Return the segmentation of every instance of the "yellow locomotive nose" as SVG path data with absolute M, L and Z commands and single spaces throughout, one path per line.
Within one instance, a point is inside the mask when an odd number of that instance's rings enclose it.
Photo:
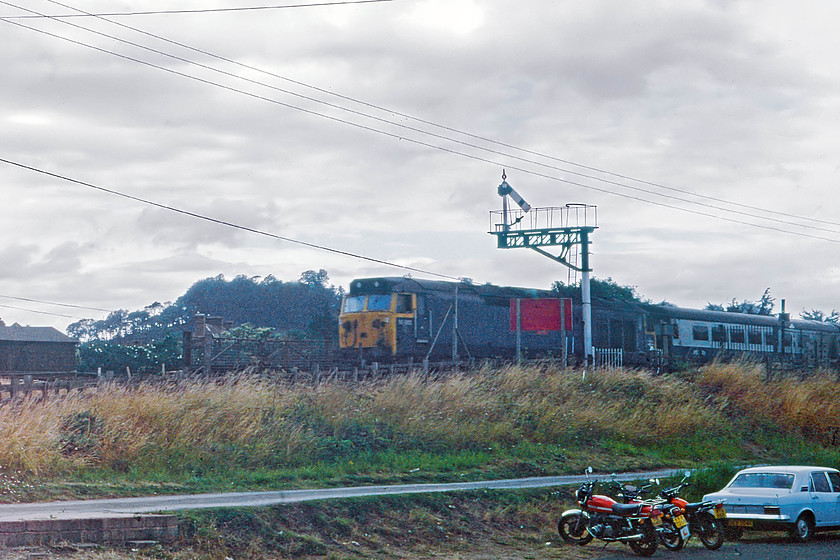
M 394 296 L 390 294 L 369 294 L 365 295 L 352 295 L 345 297 L 339 319 L 339 346 L 343 349 L 372 349 L 371 358 L 393 358 L 396 352 L 396 335 L 394 315 Z

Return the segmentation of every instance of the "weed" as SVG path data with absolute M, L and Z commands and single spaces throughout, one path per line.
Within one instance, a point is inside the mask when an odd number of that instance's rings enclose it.
M 55 497 L 54 492 L 82 493 L 81 488 L 64 482 L 88 481 L 86 493 L 127 494 L 156 483 L 160 492 L 217 489 L 241 489 L 455 480 L 578 472 L 589 465 L 610 471 L 665 466 L 705 466 L 711 461 L 742 462 L 789 460 L 830 465 L 840 463 L 840 387 L 829 373 L 769 379 L 759 364 L 713 364 L 675 375 L 654 376 L 643 370 L 594 370 L 583 376 L 565 369 L 512 367 L 453 374 L 433 380 L 416 373 L 369 384 L 326 383 L 317 387 L 277 384 L 260 378 L 243 376 L 220 382 L 195 382 L 182 385 L 104 386 L 95 392 L 16 401 L 1 407 L 0 469 L 21 481 L 38 480 L 43 497 Z M 34 491 L 18 484 L 20 492 L 0 490 L 9 499 Z

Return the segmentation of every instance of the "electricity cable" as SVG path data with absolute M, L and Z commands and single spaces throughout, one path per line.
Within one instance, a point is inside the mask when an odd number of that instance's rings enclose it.
M 392 2 L 396 0 L 342 0 L 333 2 L 324 2 L 305 4 L 270 5 L 244 7 L 190 9 L 119 12 L 80 14 L 28 15 L 10 16 L 2 16 L 8 19 L 29 19 L 42 18 L 61 19 L 83 17 L 97 17 L 106 16 L 110 17 L 148 15 L 172 15 L 229 12 L 238 12 L 313 7 L 323 7 L 358 4 Z
M 15 310 L 57 317 L 64 318 L 82 320 L 82 317 L 73 316 L 64 314 L 60 314 L 51 312 L 41 311 L 2 304 L 0 304 L 0 308 L 12 309 Z
M 509 144 L 420 118 L 325 89 L 250 65 L 221 56 L 203 49 L 184 44 L 138 28 L 107 19 L 104 14 L 93 14 L 54 0 L 47 0 L 52 3 L 81 13 L 76 15 L 93 16 L 108 22 L 147 36 L 250 70 L 292 83 L 312 90 L 397 116 L 484 142 L 504 147 L 539 157 L 621 179 L 728 205 L 764 213 L 829 225 L 840 226 L 838 222 L 811 217 L 801 216 L 731 201 L 669 186 L 661 183 L 649 181 L 568 160 Z M 552 167 L 554 169 L 628 188 L 629 186 L 576 172 Z M 310 98 L 296 93 L 278 89 L 279 91 L 332 106 L 336 106 L 320 100 Z M 805 227 L 795 222 L 784 221 L 780 223 Z M 392 121 L 385 121 L 396 126 L 413 129 Z M 654 191 L 643 191 L 660 196 L 666 196 Z M 724 211 L 735 212 L 725 208 L 712 207 Z M 38 15 L 26 17 L 51 17 Z M 748 213 L 741 214 L 761 218 Z M 346 107 L 339 107 L 340 109 L 350 111 Z M 700 204 L 692 201 L 684 201 L 689 203 Z M 432 134 L 426 131 L 418 131 L 427 134 Z M 545 165 L 534 161 L 538 165 Z
M 697 205 L 703 207 L 755 219 L 764 220 L 796 227 L 831 233 L 840 233 L 836 230 L 804 224 L 787 220 L 773 219 L 749 213 L 668 195 L 610 180 L 542 163 L 462 141 L 357 111 L 321 100 L 286 90 L 261 82 L 240 76 L 203 64 L 142 45 L 80 26 L 63 22 L 86 31 L 189 64 L 195 65 L 227 76 L 242 80 L 337 109 L 377 121 L 466 146 L 471 148 L 514 159 L 527 163 L 601 182 L 622 188 L 634 190 L 688 204 Z M 731 202 L 701 195 L 655 183 L 647 182 L 595 168 L 585 166 L 536 152 L 530 152 L 512 145 L 502 144 L 512 149 L 530 153 L 551 159 L 633 181 L 675 191 L 695 197 L 713 200 L 738 207 L 750 208 L 756 211 L 782 215 L 786 214 Z M 228 62 L 284 79 L 283 77 L 210 53 L 145 31 L 100 17 L 102 20 L 142 34 Z M 95 15 L 54 0 L 48 0 L 53 3 L 68 9 L 74 9 L 86 15 Z M 801 217 L 796 217 L 804 220 L 840 226 L 840 224 L 832 222 Z M 0 2 L 7 5 L 31 12 L 33 11 L 5 2 Z M 431 125 L 447 129 L 429 121 L 414 119 Z M 164 70 L 169 70 L 151 63 L 146 63 L 152 66 Z M 639 201 L 656 204 L 652 201 L 637 198 Z M 357 100 L 343 96 L 338 96 L 346 99 L 361 103 Z M 476 137 L 488 142 L 499 143 L 485 138 Z M 736 222 L 745 225 L 756 225 L 749 222 Z M 103 51 L 118 56 L 124 56 L 110 51 Z M 292 81 L 301 85 L 309 87 L 306 83 Z M 83 43 L 82 44 L 98 50 L 103 50 Z M 448 129 L 463 134 L 469 134 L 453 129 Z M 601 191 L 610 194 L 618 194 L 611 191 Z M 377 106 L 371 106 L 381 110 L 388 110 Z M 595 188 L 584 184 L 582 188 Z M 301 110 L 306 110 L 293 106 L 289 107 Z M 319 91 L 326 91 L 319 88 L 313 88 Z M 414 117 L 398 113 L 409 118 Z M 784 233 L 788 230 L 776 230 Z M 326 116 L 319 113 L 314 113 L 320 116 Z M 699 212 L 698 215 L 708 215 Z M 692 210 L 683 209 L 688 212 Z
M 247 232 L 269 238 L 327 252 L 404 270 L 457 281 L 460 278 L 409 266 L 393 263 L 388 261 L 304 241 L 280 235 L 201 214 L 187 210 L 125 193 L 34 167 L 0 157 L 0 162 L 92 189 L 165 210 L 219 225 Z
M 0 298 L 36 303 L 72 308 L 85 310 L 89 310 L 105 312 L 111 312 L 112 310 L 94 307 L 84 306 L 72 304 L 54 302 L 28 298 L 4 295 L 0 295 Z
M 210 85 L 320 117 L 415 144 L 499 166 L 506 166 L 503 163 L 401 135 L 287 103 L 220 83 L 102 48 L 40 29 L 0 18 L 11 24 L 75 44 L 164 71 L 202 83 Z M 822 236 L 808 234 L 750 222 L 728 218 L 707 212 L 689 209 L 618 192 L 534 171 L 529 169 L 507 164 L 508 168 L 571 185 L 662 207 L 742 225 L 746 225 L 776 232 L 832 242 L 840 241 Z M 808 229 L 822 229 L 817 227 L 787 222 L 780 222 Z M 26 11 L 32 11 L 1 0 L 0 3 Z M 748 215 L 752 218 L 768 220 L 759 216 Z M 634 188 L 618 183 L 612 183 L 627 188 Z M 496 152 L 496 155 L 513 156 Z M 85 31 L 95 32 L 82 27 Z M 526 159 L 526 163 L 534 163 Z M 473 146 L 480 150 L 484 148 Z M 834 234 L 833 230 L 826 230 Z M 565 172 L 568 170 L 556 169 Z M 492 153 L 494 151 L 483 149 Z
M 50 32 L 25 25 L 19 22 L 8 21 L 8 23 L 62 40 L 157 69 L 202 83 L 299 111 L 403 141 L 501 167 L 506 165 L 501 162 L 475 155 L 401 135 L 287 103 L 179 71 L 82 42 Z M 733 223 L 801 237 L 838 243 L 840 240 L 782 229 L 776 227 L 737 220 L 702 211 L 692 210 L 661 202 L 653 201 L 636 196 L 615 192 L 607 189 L 570 180 L 513 165 L 505 166 L 509 169 L 582 188 L 670 209 Z M 27 166 L 6 160 L 1 161 L 22 167 Z M 436 276 L 453 277 L 432 273 Z M 392 266 L 399 266 L 392 263 L 387 263 Z M 0 1 L 3 5 L 9 2 Z

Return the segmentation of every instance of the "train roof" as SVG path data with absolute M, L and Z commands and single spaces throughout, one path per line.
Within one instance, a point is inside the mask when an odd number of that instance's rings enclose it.
M 486 284 L 474 284 L 466 281 L 457 282 L 417 279 L 406 277 L 355 278 L 350 284 L 349 295 L 354 295 L 374 293 L 414 292 L 418 291 L 431 292 L 454 293 L 456 289 L 463 293 L 472 293 L 482 297 L 552 298 L 560 298 L 560 294 L 552 290 L 544 290 Z
M 735 323 L 743 325 L 766 326 L 779 326 L 779 320 L 778 315 L 759 315 L 722 311 L 704 310 L 684 308 L 668 305 L 657 304 L 647 306 L 651 314 L 670 318 L 721 323 Z M 832 332 L 837 332 L 839 327 L 832 323 L 799 319 L 792 319 L 786 322 L 786 326 L 804 330 Z

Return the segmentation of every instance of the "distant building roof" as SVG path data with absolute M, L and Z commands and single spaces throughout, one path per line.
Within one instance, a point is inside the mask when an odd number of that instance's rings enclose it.
M 65 335 L 53 327 L 40 327 L 22 326 L 16 323 L 10 326 L 0 325 L 0 341 L 33 342 L 51 342 L 76 343 L 77 341 Z

